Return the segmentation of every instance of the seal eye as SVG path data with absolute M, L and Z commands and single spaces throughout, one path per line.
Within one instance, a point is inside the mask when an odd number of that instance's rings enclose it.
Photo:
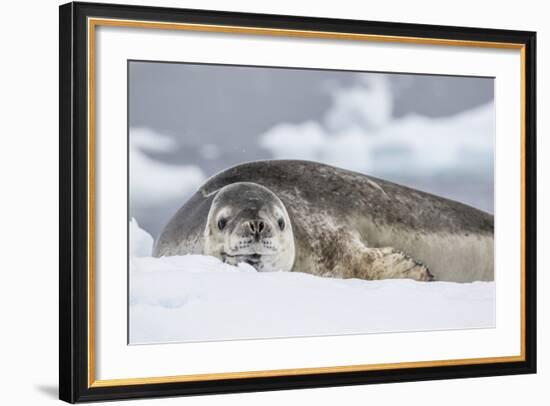
M 280 229 L 280 230 L 284 230 L 285 226 L 285 222 L 283 218 L 280 218 L 278 221 L 278 225 Z
M 219 230 L 223 230 L 225 228 L 226 224 L 226 219 L 224 218 L 220 218 L 218 221 L 217 225 L 219 229 Z

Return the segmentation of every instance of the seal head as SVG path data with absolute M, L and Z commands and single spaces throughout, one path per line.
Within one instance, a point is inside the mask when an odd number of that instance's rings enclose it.
M 291 271 L 294 262 L 295 252 L 294 236 L 291 222 L 287 211 L 281 200 L 271 191 L 265 187 L 258 184 L 247 182 L 238 182 L 226 186 L 218 190 L 209 211 L 204 232 L 204 254 L 217 257 L 232 265 L 242 262 L 250 264 L 259 271 Z

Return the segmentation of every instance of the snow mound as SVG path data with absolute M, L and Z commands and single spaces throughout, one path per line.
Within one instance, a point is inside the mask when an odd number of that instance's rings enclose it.
M 130 257 L 144 257 L 151 256 L 153 248 L 154 241 L 151 235 L 142 229 L 140 227 L 136 219 L 132 218 L 130 222 L 130 235 L 132 236 L 130 239 Z
M 422 283 L 409 280 L 389 280 L 373 281 L 327 278 L 296 272 L 259 272 L 245 263 L 237 267 L 226 264 L 213 257 L 198 255 L 155 258 L 147 256 L 130 258 L 130 323 L 130 344 L 308 336 L 456 329 L 487 328 L 495 326 L 495 286 L 493 282 L 478 282 L 466 284 L 443 282 Z M 133 221 L 131 227 L 131 245 L 133 254 L 143 254 L 144 243 L 136 244 L 135 240 L 143 242 L 145 232 Z

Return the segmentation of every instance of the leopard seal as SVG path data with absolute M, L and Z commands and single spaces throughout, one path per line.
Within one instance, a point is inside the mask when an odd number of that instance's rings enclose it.
M 362 174 L 315 162 L 292 160 L 269 160 L 246 163 L 225 170 L 210 178 L 175 214 L 161 232 L 154 246 L 153 255 L 157 257 L 191 254 L 211 255 L 231 264 L 247 262 L 260 271 L 291 271 L 343 278 L 379 279 L 408 278 L 420 281 L 451 281 L 458 282 L 489 281 L 494 279 L 493 231 L 494 223 L 492 215 L 461 203 Z

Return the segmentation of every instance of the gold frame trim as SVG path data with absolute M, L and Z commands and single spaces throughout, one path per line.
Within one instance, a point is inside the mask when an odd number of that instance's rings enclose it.
M 526 124 L 525 119 L 526 100 L 525 95 L 525 44 L 510 43 L 395 36 L 284 29 L 202 24 L 172 23 L 102 18 L 88 18 L 87 26 L 88 60 L 88 185 L 88 268 L 87 272 L 88 294 L 88 388 L 198 381 L 208 381 L 222 379 L 241 379 L 246 378 L 288 376 L 397 369 L 398 368 L 414 368 L 514 362 L 521 362 L 526 360 L 525 336 L 526 332 L 525 319 L 525 149 Z M 489 48 L 520 50 L 521 115 L 520 119 L 521 155 L 521 230 L 520 309 L 520 331 L 521 345 L 520 354 L 515 356 L 489 357 L 443 360 L 356 365 L 235 372 L 229 372 L 152 377 L 95 380 L 95 341 L 94 334 L 95 318 L 94 314 L 95 300 L 95 252 L 94 248 L 95 238 L 95 199 L 95 66 L 95 30 L 96 26 L 108 26 L 203 32 L 210 32 L 307 38 L 348 40 L 392 43 Z

